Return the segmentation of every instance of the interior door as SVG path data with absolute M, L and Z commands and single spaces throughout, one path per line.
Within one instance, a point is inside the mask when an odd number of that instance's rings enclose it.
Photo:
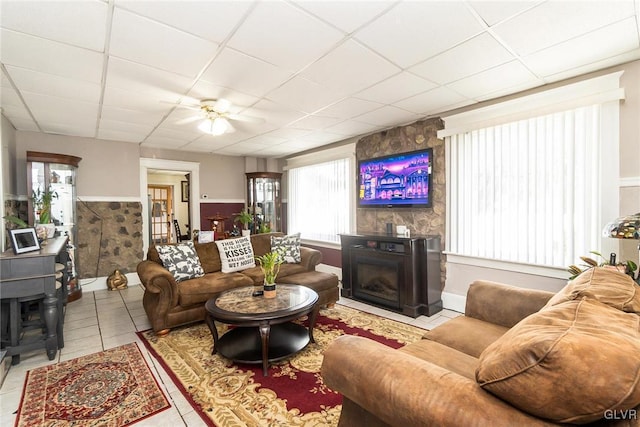
M 148 185 L 148 194 L 150 195 L 151 229 L 151 241 L 155 244 L 160 244 L 174 242 L 174 234 L 171 220 L 173 216 L 172 208 L 173 204 L 173 187 L 169 185 Z

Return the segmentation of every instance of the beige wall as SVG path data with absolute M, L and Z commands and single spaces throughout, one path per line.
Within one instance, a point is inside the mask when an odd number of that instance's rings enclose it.
M 640 61 L 635 61 L 630 63 L 586 75 L 521 93 L 515 96 L 511 96 L 478 104 L 454 111 L 455 113 L 470 110 L 525 95 L 609 73 L 622 70 L 621 85 L 625 91 L 626 98 L 620 105 L 620 216 L 640 212 L 640 71 Z M 447 266 L 447 277 L 444 292 L 464 296 L 468 290 L 468 286 L 473 280 L 480 279 L 490 280 L 507 283 L 522 287 L 557 291 L 566 284 L 566 279 L 557 279 L 528 274 L 516 273 L 500 270 L 456 264 L 449 262 Z M 638 241 L 628 240 L 621 242 L 618 259 L 633 259 L 638 260 Z
M 15 175 L 16 177 L 15 161 L 14 161 L 16 153 L 16 131 L 10 122 L 2 115 L 0 125 L 2 150 L 0 156 L 2 168 L 1 184 L 3 206 L 5 198 L 17 194 L 16 184 Z
M 113 197 L 117 199 L 123 197 L 139 197 L 139 146 L 134 143 L 114 141 L 104 141 L 90 138 L 47 134 L 36 132 L 17 131 L 17 151 L 16 156 L 17 164 L 18 190 L 19 194 L 26 194 L 26 151 L 39 151 L 73 155 L 83 158 L 78 167 L 77 188 L 77 194 L 79 198 L 86 197 Z

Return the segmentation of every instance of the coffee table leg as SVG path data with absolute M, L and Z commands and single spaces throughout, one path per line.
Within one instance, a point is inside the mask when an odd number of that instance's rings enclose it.
M 218 340 L 218 334 L 213 317 L 211 315 L 207 314 L 205 318 L 207 324 L 213 337 L 214 345 L 213 343 L 212 353 L 210 354 L 216 354 L 217 350 L 216 351 Z
M 259 326 L 259 330 L 261 338 L 262 348 L 263 376 L 268 376 L 268 366 L 269 346 L 270 324 L 263 324 Z
M 315 340 L 313 335 L 313 331 L 318 313 L 319 313 L 319 307 L 316 303 L 316 305 L 313 309 L 310 315 L 309 322 L 309 336 L 310 342 L 315 343 Z

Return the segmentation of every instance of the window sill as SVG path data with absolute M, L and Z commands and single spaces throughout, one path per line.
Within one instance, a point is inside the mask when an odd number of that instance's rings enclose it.
M 446 256 L 447 263 L 450 263 L 480 267 L 507 271 L 541 276 L 559 279 L 568 279 L 570 274 L 564 268 L 506 261 L 462 255 L 448 252 L 444 252 Z

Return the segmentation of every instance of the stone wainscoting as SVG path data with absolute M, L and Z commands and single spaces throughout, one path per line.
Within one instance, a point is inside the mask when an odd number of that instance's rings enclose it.
M 80 279 L 109 276 L 117 268 L 123 273 L 135 272 L 137 265 L 143 258 L 142 213 L 142 206 L 140 202 L 86 202 L 78 200 L 77 205 L 78 236 L 77 251 L 77 266 Z
M 358 161 L 387 155 L 414 151 L 426 148 L 433 148 L 432 178 L 433 198 L 432 208 L 358 208 L 356 213 L 357 227 L 357 232 L 361 234 L 386 232 L 386 223 L 391 223 L 395 225 L 406 225 L 413 235 L 439 235 L 441 239 L 442 250 L 445 251 L 446 189 L 445 152 L 444 141 L 437 138 L 437 131 L 444 128 L 441 118 L 433 118 L 369 135 L 360 139 L 356 145 L 356 157 Z M 443 254 L 441 262 L 441 286 L 444 287 L 446 272 L 446 258 Z

